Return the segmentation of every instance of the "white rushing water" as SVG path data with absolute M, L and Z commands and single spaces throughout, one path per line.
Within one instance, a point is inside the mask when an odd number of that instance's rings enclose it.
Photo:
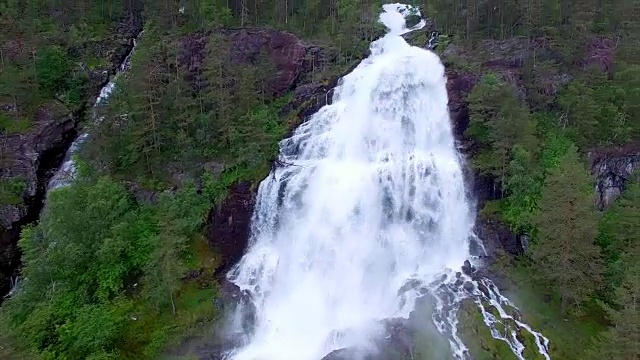
M 250 249 L 230 275 L 232 281 L 252 294 L 257 310 L 255 334 L 248 345 L 235 355 L 233 359 L 319 359 L 332 350 L 350 346 L 364 346 L 376 332 L 379 320 L 408 315 L 419 292 L 415 288 L 399 291 L 411 280 L 429 280 L 445 268 L 458 268 L 468 256 L 468 239 L 473 223 L 465 192 L 459 156 L 455 149 L 449 119 L 444 68 L 437 55 L 429 51 L 408 45 L 400 35 L 406 32 L 404 16 L 410 8 L 399 4 L 386 4 L 380 19 L 389 29 L 389 34 L 371 44 L 371 55 L 341 81 L 335 92 L 333 104 L 324 107 L 298 128 L 294 135 L 281 143 L 281 158 L 296 165 L 278 169 L 260 185 Z M 334 336 L 348 329 L 349 337 Z
M 73 142 L 66 153 L 62 165 L 56 171 L 47 185 L 48 191 L 68 185 L 73 181 L 76 173 L 76 166 L 74 157 L 80 149 L 82 144 L 87 140 L 90 135 L 89 132 L 83 132 Z M 138 39 L 142 32 L 133 40 L 133 46 L 119 67 L 114 77 L 106 84 L 102 87 L 92 109 L 92 117 L 94 124 L 99 124 L 103 118 L 99 113 L 100 106 L 104 104 L 115 88 L 116 81 L 122 73 L 126 72 L 129 68 L 131 59 Z
M 385 4 L 379 20 L 388 27 L 388 34 L 371 44 L 371 55 L 340 81 L 331 104 L 322 108 L 280 144 L 280 160 L 286 166 L 277 168 L 260 185 L 249 247 L 244 257 L 228 274 L 229 279 L 250 295 L 255 311 L 253 329 L 240 347 L 230 352 L 227 357 L 234 360 L 318 360 L 332 351 L 344 348 L 371 348 L 382 331 L 381 320 L 409 316 L 422 290 L 429 289 L 438 302 L 434 323 L 449 340 L 454 355 L 461 359 L 466 357 L 466 348 L 456 333 L 456 313 L 462 300 L 473 299 L 481 307 L 492 300 L 478 289 L 479 283 L 455 271 L 470 257 L 469 248 L 474 216 L 466 197 L 460 156 L 455 148 L 447 105 L 446 79 L 443 65 L 433 52 L 410 45 L 399 35 L 425 26 L 424 20 L 409 30 L 405 26 L 405 16 L 419 11 L 402 4 Z M 520 343 L 508 342 L 516 355 L 521 353 Z M 540 336 L 541 352 L 546 353 L 547 340 Z M 463 281 L 473 282 L 474 288 L 463 291 Z M 488 312 L 481 309 L 487 326 L 491 326 Z

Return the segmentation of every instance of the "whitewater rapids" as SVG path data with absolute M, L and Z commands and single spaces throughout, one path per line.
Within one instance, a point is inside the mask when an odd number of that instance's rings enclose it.
M 250 293 L 256 310 L 255 329 L 248 342 L 229 357 L 235 360 L 317 360 L 337 348 L 369 346 L 380 329 L 380 320 L 392 317 L 407 317 L 419 295 L 417 287 L 406 285 L 427 282 L 446 268 L 458 268 L 469 255 L 468 241 L 473 222 L 465 192 L 459 155 L 455 149 L 447 106 L 446 80 L 443 65 L 433 52 L 408 45 L 400 35 L 424 26 L 424 20 L 411 29 L 405 28 L 405 16 L 418 11 L 402 4 L 386 4 L 379 19 L 389 30 L 385 36 L 371 44 L 371 55 L 342 80 L 335 92 L 332 104 L 322 108 L 280 145 L 280 158 L 291 166 L 277 169 L 260 184 L 249 249 L 237 266 L 227 275 L 232 282 Z

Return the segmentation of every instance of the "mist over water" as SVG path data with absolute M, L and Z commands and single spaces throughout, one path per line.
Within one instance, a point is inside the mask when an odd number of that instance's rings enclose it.
M 332 104 L 322 108 L 280 144 L 280 158 L 286 166 L 277 168 L 260 184 L 248 252 L 227 276 L 231 281 L 250 294 L 255 313 L 253 328 L 241 346 L 230 353 L 228 358 L 235 360 L 319 360 L 331 351 L 344 348 L 375 348 L 376 336 L 382 335 L 381 320 L 409 316 L 418 297 L 428 288 L 438 302 L 439 320 L 433 319 L 439 331 L 447 335 L 454 355 L 464 359 L 466 348 L 456 334 L 455 312 L 462 298 L 485 297 L 477 288 L 463 295 L 454 275 L 468 257 L 474 217 L 465 193 L 460 157 L 455 148 L 448 111 L 444 66 L 433 52 L 410 45 L 399 35 L 424 27 L 424 20 L 409 30 L 405 26 L 405 17 L 411 13 L 420 15 L 417 10 L 403 4 L 386 4 L 379 20 L 388 27 L 388 34 L 371 44 L 371 55 L 343 79 L 335 91 Z

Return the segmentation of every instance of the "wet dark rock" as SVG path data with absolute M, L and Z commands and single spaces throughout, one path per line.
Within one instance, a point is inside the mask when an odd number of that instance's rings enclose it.
M 425 25 L 422 29 L 409 32 L 401 35 L 410 45 L 416 46 L 421 46 L 425 48 L 428 48 L 429 41 L 428 40 L 431 36 L 437 29 L 435 23 L 431 19 L 427 18 L 423 18 Z M 420 19 L 416 17 L 411 16 L 411 21 L 407 23 L 407 27 L 410 27 L 418 23 L 419 23 Z
M 66 149 L 75 136 L 76 132 L 77 116 L 72 115 L 59 106 L 42 107 L 39 111 L 29 132 L 24 134 L 0 134 L 0 156 L 3 160 L 0 166 L 0 180 L 5 184 L 14 183 L 22 190 L 18 197 L 23 200 L 8 204 L 0 204 L 0 271 L 3 275 L 0 280 L 5 280 L 0 283 L 0 299 L 9 289 L 8 279 L 15 274 L 20 264 L 18 249 L 16 245 L 22 226 L 36 220 L 43 204 L 46 182 L 51 174 L 51 170 L 59 166 Z
M 524 248 L 522 244 L 522 238 L 513 233 L 508 226 L 492 216 L 479 216 L 477 220 L 475 230 L 478 237 L 482 239 L 488 256 L 493 257 L 497 256 L 500 251 L 504 251 L 509 254 L 514 255 L 519 255 L 524 253 Z
M 234 185 L 228 190 L 228 194 L 224 201 L 216 208 L 210 212 L 207 233 L 208 238 L 215 253 L 220 256 L 220 266 L 217 271 L 219 273 L 224 273 L 233 265 L 241 259 L 247 247 L 250 233 L 250 223 L 255 203 L 255 192 L 252 188 L 250 183 L 246 182 L 242 182 Z
M 469 114 L 468 103 L 466 98 L 478 81 L 478 76 L 473 74 L 467 73 L 452 69 L 446 69 L 447 83 L 447 88 L 450 116 L 454 133 L 458 139 L 460 139 L 469 125 Z
M 388 319 L 383 322 L 383 333 L 379 336 L 374 349 L 366 349 L 350 348 L 335 350 L 323 357 L 322 360 L 395 360 L 405 358 L 409 358 L 413 352 L 414 346 L 414 335 L 408 319 Z
M 18 134 L 0 134 L 0 179 L 4 182 L 20 183 L 22 201 L 11 204 L 0 204 L 0 275 L 0 301 L 9 288 L 8 279 L 16 274 L 20 265 L 19 252 L 16 245 L 21 227 L 38 219 L 45 196 L 46 184 L 63 160 L 65 153 L 77 135 L 79 122 L 92 105 L 101 87 L 107 83 L 110 75 L 114 73 L 133 46 L 133 38 L 140 32 L 142 25 L 140 14 L 133 8 L 130 13 L 119 20 L 107 38 L 86 44 L 81 48 L 70 48 L 71 55 L 89 54 L 94 58 L 105 59 L 102 68 L 90 69 L 84 64 L 79 65 L 86 70 L 89 77 L 88 91 L 84 96 L 82 104 L 76 108 L 68 108 L 61 103 L 53 99 L 39 108 L 27 132 Z M 1 111 L 15 111 L 14 107 L 1 104 Z M 15 44 L 11 41 L 2 46 L 10 51 Z
M 470 281 L 466 281 L 465 283 L 464 281 L 463 288 L 464 290 L 470 293 L 475 289 L 475 285 L 471 282 Z
M 129 11 L 118 20 L 115 25 L 109 32 L 108 37 L 98 40 L 85 42 L 70 49 L 70 53 L 74 56 L 82 56 L 89 53 L 91 57 L 105 60 L 99 66 L 92 68 L 85 64 L 81 64 L 87 71 L 89 79 L 89 94 L 97 93 L 103 85 L 109 81 L 109 76 L 114 74 L 118 68 L 124 61 L 133 46 L 134 40 L 142 30 L 143 22 L 140 10 L 135 4 L 138 1 L 134 1 Z
M 405 17 L 405 25 L 408 29 L 409 28 L 413 27 L 419 23 L 422 19 L 419 15 L 415 14 L 413 14 Z
M 475 272 L 475 269 L 471 264 L 469 260 L 465 260 L 463 265 L 462 268 L 462 272 L 467 275 L 470 276 Z
M 489 290 L 484 284 L 480 283 L 478 283 L 478 288 L 487 298 L 491 298 L 491 294 Z
M 591 162 L 591 171 L 596 180 L 595 193 L 595 202 L 598 208 L 602 210 L 609 206 L 624 190 L 627 182 L 634 171 L 640 168 L 640 143 L 629 145 L 625 147 L 602 149 L 593 150 L 588 155 Z

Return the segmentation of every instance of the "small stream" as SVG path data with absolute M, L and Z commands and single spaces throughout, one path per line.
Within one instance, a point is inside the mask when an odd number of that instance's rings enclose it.
M 48 182 L 47 184 L 42 208 L 39 211 L 41 215 L 46 208 L 46 198 L 49 192 L 56 189 L 71 184 L 75 176 L 76 169 L 74 157 L 81 148 L 82 144 L 91 136 L 88 131 L 82 133 L 75 139 L 67 150 L 64 157 L 63 162 Z M 98 124 L 105 118 L 100 114 L 100 110 L 115 88 L 117 79 L 129 70 L 131 63 L 131 59 L 136 47 L 138 39 L 143 34 L 140 32 L 133 40 L 133 45 L 123 61 L 119 66 L 114 76 L 110 77 L 109 82 L 102 87 L 92 107 L 92 118 L 94 125 Z M 18 274 L 10 278 L 11 284 L 11 288 L 4 298 L 9 298 L 19 289 L 20 279 Z
M 80 134 L 73 142 L 66 153 L 62 165 L 57 169 L 55 173 L 49 181 L 47 185 L 47 193 L 52 190 L 68 185 L 73 181 L 76 171 L 76 166 L 74 157 L 81 148 L 82 144 L 90 137 L 90 133 L 87 131 Z M 131 59 L 135 50 L 138 40 L 142 33 L 141 31 L 133 40 L 133 46 L 123 61 L 118 68 L 116 74 L 110 78 L 109 82 L 102 87 L 98 96 L 92 108 L 92 118 L 94 126 L 98 124 L 105 118 L 99 113 L 115 88 L 117 79 L 129 70 L 131 65 Z

